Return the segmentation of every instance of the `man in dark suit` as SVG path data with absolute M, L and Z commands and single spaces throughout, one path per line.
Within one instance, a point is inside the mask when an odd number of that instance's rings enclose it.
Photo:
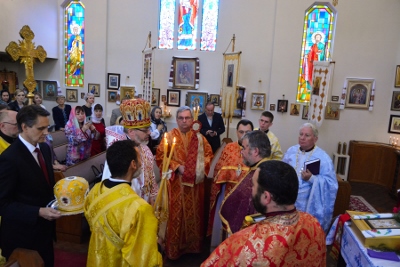
M 49 119 L 49 112 L 36 105 L 22 107 L 17 116 L 17 122 L 20 135 L 0 156 L 0 214 L 2 218 L 0 229 L 0 244 L 4 255 L 7 259 L 15 248 L 24 248 L 38 251 L 45 263 L 45 267 L 54 265 L 54 259 L 53 242 L 55 234 L 55 220 L 61 216 L 59 211 L 45 206 L 54 198 L 53 192 L 54 180 L 50 147 L 45 142 L 45 137 L 48 133 Z
M 225 128 L 224 123 L 222 117 L 220 113 L 214 113 L 214 105 L 212 102 L 208 102 L 205 107 L 205 112 L 198 117 L 198 120 L 202 123 L 201 133 L 207 140 L 211 146 L 214 154 L 221 145 L 220 136 L 225 132 Z

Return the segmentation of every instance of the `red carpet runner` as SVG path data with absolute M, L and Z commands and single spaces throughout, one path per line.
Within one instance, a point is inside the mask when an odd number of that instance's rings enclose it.
M 55 267 L 85 267 L 86 265 L 87 254 L 85 253 L 70 252 L 62 250 L 56 248 L 54 249 L 55 259 Z
M 365 212 L 378 213 L 363 197 L 351 195 L 350 198 L 349 210 Z

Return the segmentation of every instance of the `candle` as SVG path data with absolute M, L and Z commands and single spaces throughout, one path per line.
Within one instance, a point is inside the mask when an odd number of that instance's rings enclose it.
M 193 110 L 194 121 L 195 120 L 197 120 L 197 110 L 196 112 L 197 108 L 198 107 L 194 107 Z
M 389 140 L 389 144 L 392 145 L 392 137 L 390 135 Z
M 168 170 L 169 165 L 174 151 L 174 148 L 176 144 L 176 137 L 174 137 L 173 142 L 169 156 L 167 162 L 166 167 L 164 172 L 167 172 Z
M 345 155 L 347 154 L 347 145 L 345 141 L 343 144 L 343 147 L 342 154 Z
M 167 137 L 167 133 L 165 133 L 164 136 L 164 151 L 163 164 L 163 168 L 162 169 L 164 173 L 164 169 L 167 167 L 165 167 L 167 159 L 168 143 Z
M 341 146 L 342 146 L 341 142 L 338 143 L 337 154 L 341 154 Z

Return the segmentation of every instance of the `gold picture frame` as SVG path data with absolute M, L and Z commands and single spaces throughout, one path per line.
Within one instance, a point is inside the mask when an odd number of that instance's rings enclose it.
M 173 88 L 184 89 L 197 89 L 195 88 L 196 82 L 196 58 L 185 58 L 173 57 L 173 68 L 174 72 L 173 81 Z
M 214 106 L 220 106 L 220 95 L 218 94 L 210 94 L 210 102 L 214 104 Z
M 108 102 L 116 102 L 117 100 L 117 91 L 108 91 Z
M 66 89 L 66 101 L 69 102 L 78 102 L 78 90 L 76 89 Z
M 368 109 L 372 88 L 374 81 L 373 79 L 348 79 L 347 84 L 347 93 L 345 107 L 347 108 Z
M 188 106 L 192 109 L 195 107 L 199 107 L 200 109 L 199 113 L 203 113 L 205 110 L 205 105 L 208 101 L 208 93 L 206 92 L 188 92 L 187 95 L 186 102 L 186 106 Z
M 340 103 L 327 102 L 325 110 L 325 119 L 338 120 L 339 120 L 340 116 Z
M 393 85 L 397 88 L 400 88 L 400 65 L 398 65 L 396 66 L 395 81 L 395 85 Z
M 300 104 L 295 103 L 291 103 L 290 110 L 290 115 L 295 116 L 299 116 L 300 114 Z
M 265 110 L 266 96 L 266 94 L 264 93 L 252 93 L 251 96 L 251 109 L 254 110 Z
M 89 83 L 88 86 L 88 93 L 92 93 L 95 97 L 100 97 L 100 84 Z
M 160 89 L 158 88 L 152 88 L 151 107 L 152 106 L 160 106 Z
M 120 89 L 120 98 L 121 100 L 126 99 L 133 99 L 135 95 L 135 87 L 133 86 L 121 86 Z

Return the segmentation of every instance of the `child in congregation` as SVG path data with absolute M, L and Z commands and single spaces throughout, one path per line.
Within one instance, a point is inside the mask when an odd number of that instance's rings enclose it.
M 106 128 L 105 122 L 103 116 L 103 107 L 99 104 L 95 104 L 93 107 L 92 113 L 91 120 L 97 132 L 96 133 L 92 142 L 91 152 L 91 156 L 97 155 L 98 154 L 106 150 L 105 137 L 105 126 Z
M 69 166 L 73 165 L 90 157 L 91 153 L 91 149 L 93 137 L 97 132 L 95 127 L 91 121 L 86 117 L 84 109 L 80 105 L 72 108 L 69 119 L 65 127 L 65 134 L 68 140 L 66 161 L 66 165 Z

